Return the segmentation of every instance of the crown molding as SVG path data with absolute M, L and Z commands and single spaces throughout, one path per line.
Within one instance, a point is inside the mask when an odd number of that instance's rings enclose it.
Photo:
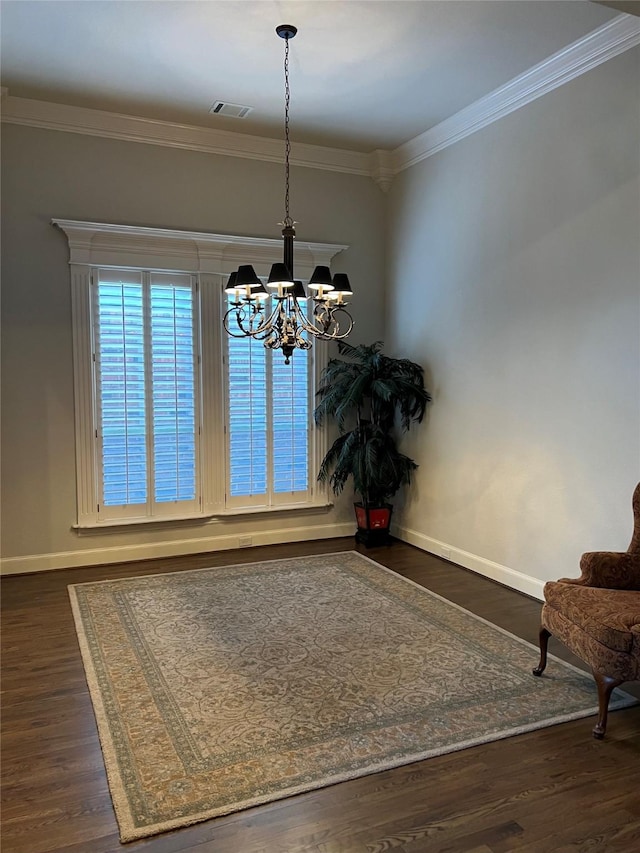
M 622 14 L 538 64 L 482 98 L 394 150 L 391 154 L 395 173 L 402 171 L 470 135 L 623 52 L 640 44 L 640 19 L 630 15 Z
M 640 18 L 623 13 L 457 113 L 393 150 L 378 149 L 367 153 L 300 143 L 294 144 L 291 155 L 292 165 L 371 177 L 384 193 L 388 190 L 396 174 L 446 148 L 623 52 L 640 44 Z M 2 88 L 2 122 L 170 147 L 276 163 L 284 163 L 281 140 L 175 123 L 11 96 L 6 88 Z
M 282 140 L 237 133 L 222 130 L 162 121 L 129 115 L 17 97 L 9 95 L 3 99 L 2 121 L 15 124 L 190 150 L 283 164 L 284 157 Z M 360 152 L 302 143 L 294 143 L 289 161 L 293 165 L 366 176 L 370 176 L 369 154 Z

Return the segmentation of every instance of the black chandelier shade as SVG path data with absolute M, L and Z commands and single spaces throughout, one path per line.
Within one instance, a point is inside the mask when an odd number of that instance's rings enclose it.
M 299 300 L 307 300 L 307 295 L 305 292 L 303 284 L 301 280 L 294 280 L 294 286 L 292 292 L 293 297 Z
M 353 293 L 347 273 L 336 273 L 332 280 L 335 292 L 342 295 L 344 297 L 353 295 Z
M 353 295 L 348 275 L 344 273 L 337 273 L 332 277 L 328 266 L 317 266 L 314 271 L 308 284 L 308 289 L 316 292 L 320 290 L 331 294 L 331 298 L 337 298 L 340 294 L 344 297 Z M 255 272 L 253 265 L 243 265 L 238 270 L 231 273 L 224 289 L 226 294 L 241 296 L 240 291 L 250 291 L 251 297 L 262 296 L 266 297 L 271 295 Z M 267 281 L 267 287 L 288 289 L 291 295 L 297 299 L 308 299 L 302 280 L 297 279 L 293 280 L 286 266 L 282 263 L 274 263 Z
M 278 286 L 285 288 L 293 288 L 294 282 L 292 272 L 285 263 L 274 263 L 271 268 L 267 284 L 271 288 L 278 288 Z
M 224 317 L 224 328 L 231 337 L 249 337 L 262 341 L 265 347 L 282 350 L 287 365 L 295 349 L 310 350 L 314 338 L 330 341 L 346 338 L 353 328 L 353 319 L 346 309 L 347 299 L 354 295 L 347 275 L 343 273 L 332 275 L 328 266 L 317 265 L 308 281 L 308 295 L 301 280 L 295 279 L 294 258 L 295 223 L 290 214 L 289 205 L 290 161 L 289 109 L 290 101 L 289 74 L 289 42 L 297 33 L 297 28 L 289 23 L 276 27 L 276 34 L 285 40 L 284 74 L 285 80 L 285 214 L 282 223 L 283 261 L 273 264 L 265 284 L 257 275 L 252 265 L 244 264 L 231 274 L 224 289 L 229 298 L 229 307 Z M 304 306 L 310 299 L 312 304 Z

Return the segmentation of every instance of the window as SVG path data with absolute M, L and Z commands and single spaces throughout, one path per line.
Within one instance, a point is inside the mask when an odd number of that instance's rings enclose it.
M 227 357 L 227 423 L 229 470 L 227 500 L 228 506 L 246 506 L 294 504 L 308 501 L 310 489 L 310 428 L 312 412 L 311 384 L 312 351 L 296 350 L 288 366 L 280 350 L 267 350 L 259 340 L 228 337 L 226 341 Z
M 325 450 L 324 432 L 312 426 L 315 385 L 327 356 L 323 343 L 308 351 L 296 350 L 288 366 L 280 351 L 266 350 L 261 341 L 229 338 L 223 329 L 224 283 L 240 257 L 248 257 L 262 276 L 282 254 L 281 241 L 114 225 L 53 220 L 69 239 L 73 314 L 76 465 L 78 504 L 77 528 L 87 528 L 251 512 L 327 505 L 326 490 L 319 490 L 314 477 Z M 347 247 L 305 243 L 296 248 L 297 275 L 308 277 L 316 263 L 329 263 L 335 252 Z
M 195 335 L 196 321 L 195 283 L 193 276 L 146 271 L 97 269 L 93 273 L 93 297 L 95 389 L 98 489 L 97 511 L 103 519 L 193 514 L 199 509 L 197 447 L 198 419 Z

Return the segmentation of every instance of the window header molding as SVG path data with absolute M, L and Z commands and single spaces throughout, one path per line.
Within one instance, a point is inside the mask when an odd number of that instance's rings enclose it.
M 52 218 L 51 223 L 63 231 L 68 239 L 71 265 L 132 267 L 147 268 L 151 266 L 161 269 L 194 273 L 212 273 L 224 276 L 236 269 L 239 263 L 252 263 L 259 274 L 267 274 L 271 264 L 282 260 L 282 240 L 228 235 L 119 224 L 88 222 Z M 296 274 L 308 279 L 316 265 L 330 265 L 334 256 L 350 247 L 342 244 L 316 243 L 296 241 Z

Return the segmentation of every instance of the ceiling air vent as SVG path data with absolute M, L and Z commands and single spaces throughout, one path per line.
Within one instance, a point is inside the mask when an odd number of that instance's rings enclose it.
M 251 111 L 252 107 L 227 102 L 217 101 L 212 106 L 209 111 L 211 114 L 227 116 L 227 117 L 242 118 L 246 117 Z

